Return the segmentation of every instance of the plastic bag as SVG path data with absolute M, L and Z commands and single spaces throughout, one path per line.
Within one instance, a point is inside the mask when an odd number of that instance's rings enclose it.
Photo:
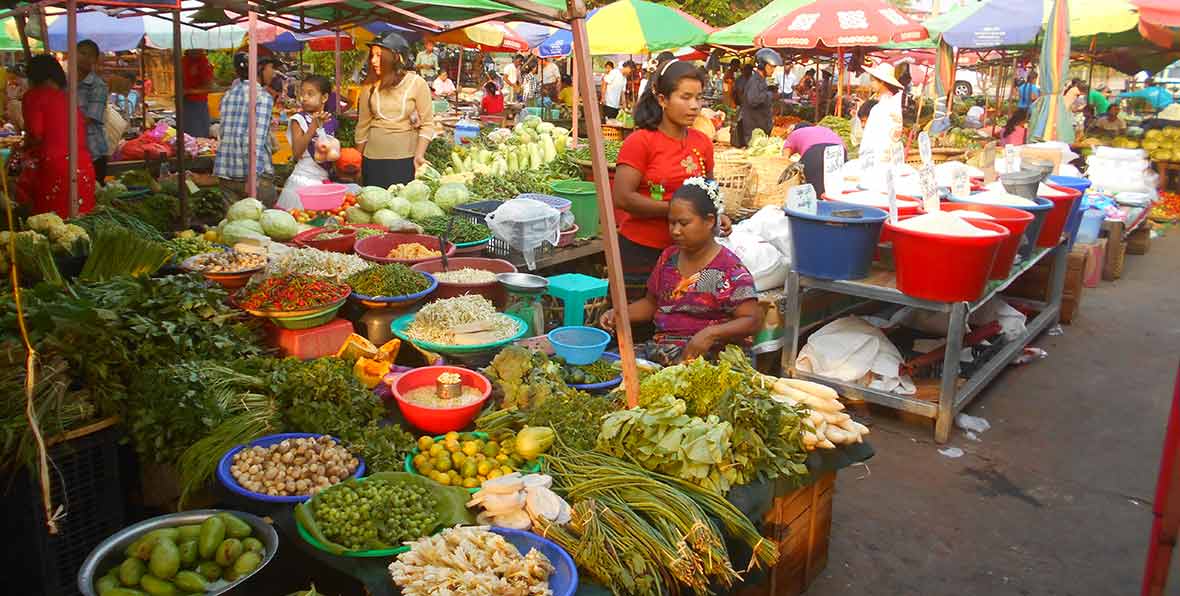
M 756 292 L 782 288 L 790 268 L 777 249 L 768 242 L 764 242 L 760 236 L 747 232 L 735 230 L 729 237 L 718 239 L 718 242 L 735 253 L 750 272 L 753 278 Z
M 340 143 L 336 138 L 329 135 L 321 128 L 318 132 L 315 141 L 314 160 L 319 163 L 334 162 L 341 157 L 341 147 Z
M 771 205 L 762 208 L 749 218 L 735 225 L 734 229 L 735 233 L 741 231 L 755 234 L 778 250 L 788 268 L 793 261 L 793 249 L 790 234 L 790 228 L 789 221 L 783 209 L 778 206 Z
M 551 206 L 536 200 L 524 198 L 517 198 L 506 201 L 494 211 L 486 216 L 486 223 L 496 237 L 506 242 L 511 248 L 521 252 L 529 269 L 536 269 L 535 250 L 547 242 L 554 247 L 559 242 L 561 213 Z

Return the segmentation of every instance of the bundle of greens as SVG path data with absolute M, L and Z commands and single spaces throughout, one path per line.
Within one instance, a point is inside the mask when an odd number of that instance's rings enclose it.
M 161 242 L 165 240 L 163 233 L 137 217 L 114 208 L 100 205 L 86 215 L 73 219 L 70 223 L 76 224 L 84 229 L 92 240 L 96 235 L 99 227 L 104 224 L 125 228 L 132 231 L 142 238 Z
M 122 227 L 104 225 L 99 227 L 93 238 L 91 251 L 81 274 L 82 280 L 103 281 L 120 276 L 128 275 L 136 277 L 152 275 L 172 258 L 172 251 L 163 243 L 143 238 L 130 230 Z
M 0 345 L 0 387 L 0 393 L 6 397 L 0 403 L 0 470 L 10 471 L 34 462 L 36 443 L 26 415 L 24 355 L 16 341 Z M 40 361 L 35 370 L 33 393 L 37 421 L 45 438 L 52 437 L 82 426 L 93 419 L 97 410 L 87 394 L 71 390 L 67 363 L 60 357 L 54 356 L 49 359 Z
M 535 519 L 536 530 L 567 550 L 579 566 L 618 595 L 695 593 L 709 594 L 715 586 L 728 587 L 739 577 L 730 561 L 721 529 L 750 546 L 754 556 L 750 564 L 772 565 L 778 558 L 777 548 L 760 534 L 745 515 L 717 494 L 672 478 L 651 473 L 619 459 L 597 453 L 559 448 L 542 459 L 543 472 L 553 478 L 553 489 L 573 504 L 570 524 L 562 526 Z
M 604 418 L 597 444 L 598 450 L 632 461 L 649 470 L 654 470 L 724 495 L 732 486 L 746 484 L 760 478 L 804 479 L 807 474 L 803 434 L 806 430 L 807 410 L 771 400 L 761 374 L 754 370 L 740 349 L 730 345 L 715 365 L 701 359 L 663 369 L 641 381 L 639 408 L 614 412 Z
M 500 175 L 484 174 L 476 174 L 468 186 L 472 200 L 506 200 L 514 198 L 518 195 L 528 193 L 549 193 L 547 182 L 541 171 L 519 170 Z
M 100 202 L 99 204 L 124 212 L 146 223 L 162 234 L 170 233 L 174 226 L 174 222 L 178 221 L 180 213 L 180 207 L 179 200 L 176 196 L 160 192 L 155 192 L 143 198 L 106 198 L 106 202 Z

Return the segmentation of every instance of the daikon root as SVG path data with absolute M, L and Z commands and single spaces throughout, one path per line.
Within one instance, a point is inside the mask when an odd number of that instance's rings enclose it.
M 825 385 L 809 381 L 798 379 L 789 379 L 785 378 L 780 381 L 792 388 L 824 399 L 833 400 L 838 400 L 839 396 L 835 390 Z

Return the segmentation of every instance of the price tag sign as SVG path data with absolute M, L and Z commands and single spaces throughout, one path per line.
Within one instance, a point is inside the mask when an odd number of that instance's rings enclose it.
M 952 196 L 961 198 L 970 195 L 971 187 L 967 169 L 965 165 L 959 165 L 954 168 L 953 172 L 951 192 Z
M 1005 173 L 1013 173 L 1019 171 L 1020 167 L 1020 147 L 1013 145 L 1006 145 L 1004 148 L 1004 169 Z
M 918 140 L 920 157 L 923 164 L 932 164 L 932 151 L 930 138 L 927 132 L 923 131 L 919 133 Z
M 984 169 L 985 177 L 985 182 L 990 183 L 996 180 L 995 162 L 996 160 L 996 144 L 993 142 L 987 144 L 984 149 L 981 165 L 980 167 Z
M 927 213 L 940 211 L 940 199 L 933 166 L 928 163 L 924 163 L 919 170 L 919 178 L 920 186 L 922 191 L 924 208 Z
M 886 172 L 886 186 L 888 195 L 889 215 L 889 222 L 895 225 L 898 221 L 898 208 L 896 192 L 896 166 L 890 165 Z
M 861 160 L 863 172 L 866 174 L 874 168 L 877 162 L 875 153 L 871 150 L 859 153 L 859 159 Z
M 814 187 L 810 184 L 801 184 L 789 189 L 787 199 L 787 208 L 791 210 L 812 215 L 817 214 L 818 208 L 818 203 L 816 193 Z
M 830 197 L 836 197 L 843 193 L 844 189 L 844 178 L 842 169 L 844 162 L 844 151 L 842 146 L 838 145 L 830 145 L 824 149 L 824 163 L 823 168 L 825 193 Z
M 895 142 L 892 148 L 891 162 L 894 166 L 901 167 L 904 163 L 905 153 L 905 149 L 902 143 L 900 142 Z

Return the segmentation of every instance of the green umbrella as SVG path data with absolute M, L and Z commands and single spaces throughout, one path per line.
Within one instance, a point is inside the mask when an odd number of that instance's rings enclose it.
M 773 0 L 772 2 L 745 19 L 711 34 L 708 39 L 708 44 L 727 47 L 749 47 L 755 45 L 753 39 L 773 25 L 785 15 L 799 8 L 812 2 L 814 0 Z

